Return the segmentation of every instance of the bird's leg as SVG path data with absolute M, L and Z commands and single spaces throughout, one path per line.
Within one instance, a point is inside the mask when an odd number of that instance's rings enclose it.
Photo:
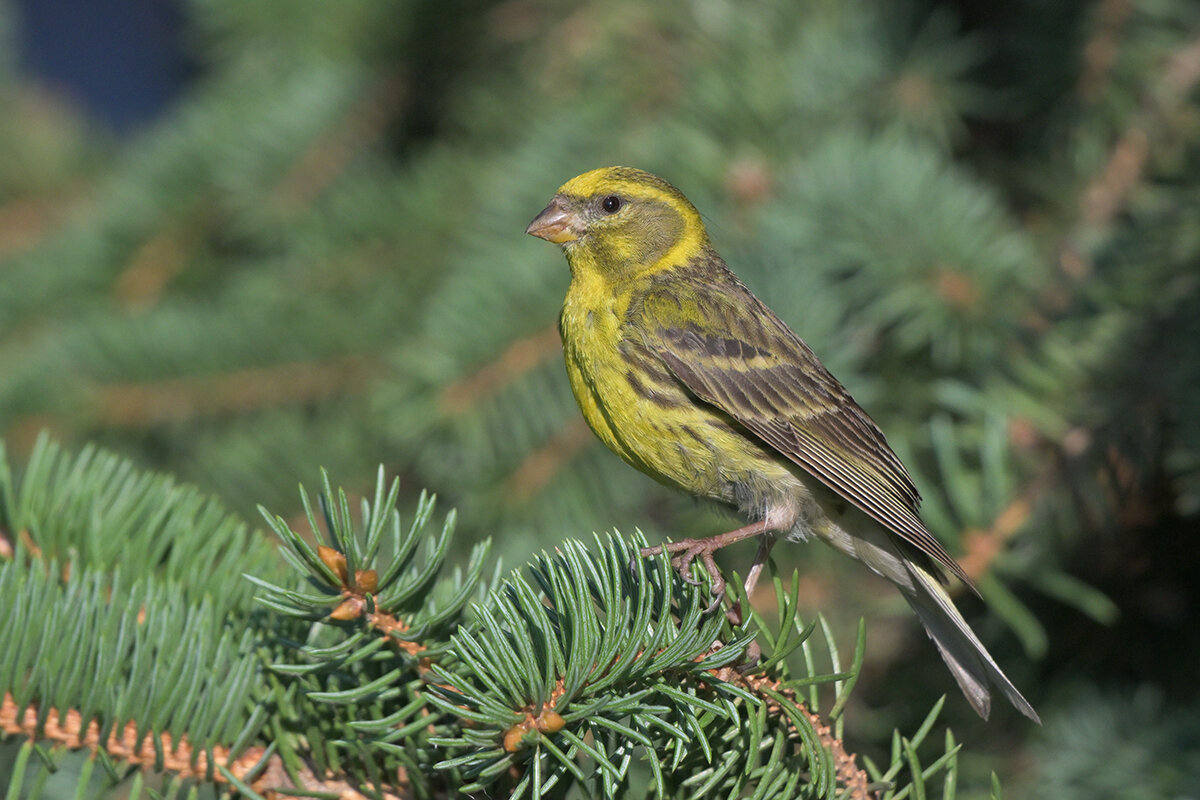
M 720 603 L 724 596 L 726 583 L 717 566 L 713 555 L 716 551 L 741 540 L 766 533 L 775 529 L 765 519 L 732 531 L 700 539 L 686 539 L 640 550 L 641 557 L 654 556 L 665 552 L 673 555 L 671 563 L 686 582 L 695 583 L 689 574 L 691 564 L 697 557 L 701 559 L 710 576 L 715 599 L 713 607 Z M 756 581 L 761 568 L 756 555 L 757 572 L 753 566 L 751 571 Z M 764 562 L 766 557 L 760 543 L 760 553 Z
M 777 540 L 775 535 L 762 535 L 759 540 L 755 557 L 745 580 L 744 587 L 745 595 L 749 598 L 753 592 L 771 551 Z
M 759 538 L 757 551 L 744 583 L 744 593 L 748 603 L 763 569 L 776 540 L 776 536 L 771 533 L 765 533 Z M 736 626 L 741 624 L 744 620 L 740 603 L 735 601 L 727 612 L 727 616 L 732 624 Z M 756 639 L 750 645 L 747 651 L 748 665 L 757 663 L 760 653 Z

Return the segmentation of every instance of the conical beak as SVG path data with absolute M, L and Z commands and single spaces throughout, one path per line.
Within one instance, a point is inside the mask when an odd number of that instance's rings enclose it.
M 533 220 L 526 229 L 526 233 L 554 243 L 562 244 L 575 241 L 581 237 L 583 233 L 581 222 L 578 217 L 569 207 L 564 198 L 556 196 Z

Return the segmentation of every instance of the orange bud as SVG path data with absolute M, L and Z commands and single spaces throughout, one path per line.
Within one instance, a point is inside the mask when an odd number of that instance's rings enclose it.
M 544 734 L 552 734 L 562 729 L 566 724 L 564 718 L 559 714 L 552 710 L 545 710 L 539 716 L 536 721 L 536 726 L 538 731 Z
M 318 555 L 327 567 L 331 569 L 342 583 L 345 584 L 347 579 L 347 569 L 345 556 L 340 552 L 331 547 L 324 545 L 319 545 L 317 549 Z
M 378 579 L 377 572 L 372 569 L 356 571 L 355 582 L 356 586 L 360 591 L 373 594 L 377 593 L 378 587 Z
M 520 749 L 522 741 L 525 735 L 530 729 L 530 725 L 529 720 L 525 720 L 509 728 L 503 739 L 503 746 L 506 752 L 513 753 Z
M 358 618 L 362 613 L 364 605 L 364 601 L 359 597 L 349 597 L 339 604 L 329 615 L 330 618 L 337 620 L 346 621 Z

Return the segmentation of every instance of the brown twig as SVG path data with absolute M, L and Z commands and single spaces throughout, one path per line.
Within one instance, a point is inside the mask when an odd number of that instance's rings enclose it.
M 440 406 L 444 413 L 452 416 L 464 413 L 482 400 L 491 396 L 541 363 L 561 348 L 557 326 L 548 326 L 540 331 L 512 343 L 496 358 L 469 375 L 446 386 L 440 393 Z
M 362 356 L 349 356 L 321 363 L 294 363 L 153 382 L 99 385 L 92 390 L 92 399 L 96 415 L 107 425 L 117 427 L 139 427 L 223 413 L 240 413 L 273 407 L 298 405 L 353 393 L 362 389 L 372 364 Z
M 68 186 L 60 195 L 21 197 L 14 198 L 0 206 L 0 258 L 15 255 L 33 248 L 49 233 L 56 231 L 62 222 L 80 204 L 80 198 L 83 194 L 83 186 Z
M 995 558 L 1004 551 L 1006 545 L 1016 534 L 1022 530 L 1032 514 L 1036 502 L 1057 484 L 1057 474 L 1053 468 L 1046 468 L 1025 486 L 993 519 L 987 528 L 966 531 L 963 542 L 966 554 L 958 560 L 963 570 L 972 581 L 977 581 L 987 574 Z
M 76 709 L 49 714 L 43 726 L 38 725 L 39 710 L 33 704 L 20 709 L 11 694 L 7 693 L 0 700 L 0 732 L 10 736 L 24 736 L 34 741 L 46 741 L 70 750 L 86 749 L 94 754 L 102 750 L 115 760 L 147 770 L 155 768 L 161 752 L 163 770 L 185 779 L 206 780 L 209 768 L 213 766 L 213 782 L 226 785 L 227 780 L 217 767 L 223 767 L 239 780 L 245 779 L 256 766 L 261 767 L 249 784 L 259 795 L 272 796 L 278 790 L 301 789 L 311 792 L 329 792 L 345 800 L 366 800 L 366 796 L 345 781 L 316 775 L 309 767 L 302 765 L 294 774 L 297 780 L 293 782 L 279 754 L 270 755 L 261 766 L 266 750 L 262 746 L 249 747 L 235 759 L 231 759 L 227 748 L 215 744 L 210 752 L 195 746 L 184 735 L 175 740 L 169 733 L 154 734 L 139 730 L 139 725 L 133 722 L 111 732 L 105 741 L 100 741 L 100 725 L 94 718 L 85 725 L 81 714 Z M 384 793 L 386 800 L 402 800 L 406 794 Z M 396 786 L 407 787 L 405 776 L 398 775 Z
M 577 418 L 564 426 L 541 447 L 527 455 L 516 469 L 504 482 L 504 495 L 513 502 L 524 503 L 540 492 L 564 464 L 595 440 L 590 430 L 581 418 Z
M 172 221 L 163 229 L 143 242 L 133 254 L 128 263 L 113 284 L 113 293 L 116 300 L 125 307 L 137 309 L 152 306 L 158 301 L 171 281 L 182 272 L 184 263 L 189 253 L 206 229 L 206 224 L 197 220 L 189 213 L 184 213 L 181 217 Z
M 780 714 L 791 726 L 791 719 L 775 699 L 765 694 L 764 689 L 768 689 L 792 702 L 795 709 L 808 718 L 823 745 L 832 756 L 840 785 L 847 789 L 850 800 L 875 800 L 876 795 L 870 791 L 871 782 L 867 773 L 858 766 L 855 756 L 846 750 L 843 742 L 833 732 L 831 727 L 796 698 L 794 690 L 782 687 L 779 680 L 760 674 L 743 675 L 735 668 L 726 667 L 709 672 L 723 681 L 741 685 L 762 698 L 770 712 Z

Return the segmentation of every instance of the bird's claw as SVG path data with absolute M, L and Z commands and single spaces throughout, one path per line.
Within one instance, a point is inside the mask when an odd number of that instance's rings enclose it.
M 692 576 L 690 568 L 693 562 L 699 557 L 709 575 L 711 588 L 714 598 L 705 613 L 710 613 L 719 608 L 726 596 L 726 582 L 720 572 L 713 555 L 713 547 L 705 540 L 686 539 L 652 547 L 643 548 L 638 552 L 641 557 L 657 556 L 663 554 L 671 555 L 671 564 L 684 582 L 697 587 L 701 582 Z
M 723 589 L 720 593 L 715 593 L 712 601 L 705 610 L 705 615 L 713 614 L 722 604 L 725 599 L 725 593 Z
M 761 647 L 756 638 L 748 644 L 742 664 L 737 668 L 740 673 L 744 675 L 752 672 L 757 669 L 762 655 Z

